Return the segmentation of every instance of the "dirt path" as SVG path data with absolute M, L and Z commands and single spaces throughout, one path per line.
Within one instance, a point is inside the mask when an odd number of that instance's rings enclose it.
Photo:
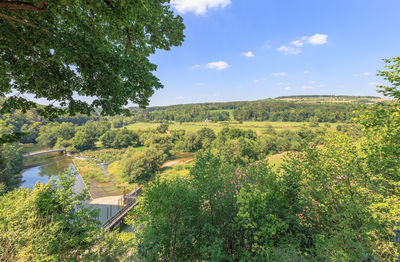
M 178 153 L 176 156 L 177 159 L 171 160 L 164 163 L 161 167 L 162 168 L 167 167 L 171 167 L 173 166 L 187 164 L 193 161 L 194 161 L 195 155 L 195 153 L 189 152 L 184 152 L 182 153 Z
M 94 199 L 89 202 L 90 204 L 107 205 L 118 205 L 118 201 L 122 201 L 121 200 L 123 197 L 123 195 L 118 195 L 120 196 L 115 196 L 103 197 Z

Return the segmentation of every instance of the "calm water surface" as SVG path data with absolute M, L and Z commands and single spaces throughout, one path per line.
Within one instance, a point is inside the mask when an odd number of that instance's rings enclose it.
M 52 153 L 26 158 L 25 157 L 23 164 L 24 168 L 21 172 L 21 187 L 32 188 L 38 182 L 47 183 L 51 177 L 57 179 L 57 176 L 69 170 L 71 172 L 76 172 L 71 157 L 58 153 Z M 87 204 L 88 206 L 100 209 L 100 215 L 99 219 L 102 224 L 108 219 L 107 218 L 114 214 L 118 211 L 118 207 L 116 206 L 95 205 Z M 75 184 L 73 190 L 76 193 L 81 193 L 85 189 L 85 185 L 80 175 L 76 173 L 75 180 Z M 32 152 L 44 149 L 36 146 L 32 146 L 30 147 L 24 147 L 24 152 Z

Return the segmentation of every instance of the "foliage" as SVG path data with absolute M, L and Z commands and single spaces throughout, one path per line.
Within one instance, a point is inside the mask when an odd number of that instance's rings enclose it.
M 156 129 L 158 133 L 162 134 L 167 132 L 168 131 L 168 127 L 169 127 L 168 123 L 164 123 L 160 125 L 156 128 Z
M 384 62 L 388 64 L 384 67 L 388 70 L 381 70 L 378 75 L 382 76 L 383 78 L 391 84 L 391 86 L 386 86 L 380 85 L 378 91 L 382 93 L 386 96 L 389 96 L 394 98 L 398 100 L 400 100 L 400 89 L 399 91 L 400 83 L 400 57 L 397 57 L 389 59 L 384 59 Z
M 93 245 L 93 241 L 98 233 L 99 228 L 96 211 L 85 208 L 81 203 L 85 195 L 76 195 L 72 193 L 72 187 L 74 180 L 73 176 L 60 176 L 57 181 L 53 181 L 47 184 L 42 184 L 38 182 L 32 190 L 23 188 L 8 193 L 0 198 L 0 257 L 7 261 L 12 261 L 16 260 L 25 261 L 53 261 L 62 260 L 77 261 L 79 257 L 82 253 Z
M 90 150 L 81 152 L 80 155 L 89 158 L 89 159 L 98 163 L 110 163 L 121 159 L 127 150 L 131 149 L 129 148 L 124 148 L 122 149 L 106 149 Z
M 267 260 L 272 258 L 279 259 L 277 245 L 281 244 L 290 247 L 290 243 L 296 242 L 290 232 L 296 231 L 301 227 L 295 211 L 299 209 L 296 196 L 296 187 L 290 187 L 284 184 L 285 179 L 279 179 L 276 173 L 272 173 L 267 164 L 261 162 L 252 166 L 245 170 L 235 168 L 226 164 L 208 152 L 198 154 L 197 159 L 188 179 L 156 180 L 146 189 L 140 200 L 141 204 L 132 215 L 131 223 L 135 226 L 142 226 L 144 231 L 138 232 L 139 240 L 138 253 L 141 258 L 147 261 L 161 260 L 166 261 L 184 261 L 209 260 L 218 261 L 235 260 Z M 266 193 L 256 195 L 261 190 Z M 260 204 L 264 204 L 266 208 L 260 208 Z
M 124 180 L 130 183 L 146 181 L 150 179 L 155 173 L 159 168 L 162 163 L 166 161 L 167 157 L 163 150 L 151 147 L 147 149 L 142 152 L 136 152 L 127 158 L 123 159 L 121 164 L 122 166 L 122 176 Z
M 62 144 L 62 141 L 66 141 L 70 140 L 75 136 L 76 128 L 74 124 L 70 123 L 64 123 L 58 124 L 60 123 L 52 122 L 54 123 L 50 123 L 47 125 L 41 126 L 39 131 L 39 135 L 36 139 L 36 140 L 41 146 L 50 147 L 50 148 L 54 147 L 57 143 Z
M 130 146 L 136 146 L 138 143 L 139 138 L 137 134 L 132 131 L 125 128 L 121 129 L 116 129 L 110 130 L 104 133 L 100 138 L 100 140 L 103 146 L 107 148 L 113 148 L 117 149 L 126 148 Z
M 106 178 L 104 173 L 99 165 L 92 161 L 81 160 L 79 159 L 75 159 L 74 161 L 74 165 L 84 180 L 89 182 L 92 180 L 94 180 L 98 182 L 107 182 L 109 179 Z
M 146 136 L 146 140 L 144 141 L 144 145 L 147 147 L 152 147 L 162 152 L 167 155 L 170 155 L 170 152 L 173 147 L 171 136 L 167 134 L 163 134 L 151 133 Z
M 175 121 L 179 123 L 188 122 L 203 122 L 207 120 L 214 122 L 221 121 L 227 122 L 231 120 L 242 121 L 272 121 L 295 122 L 313 122 L 315 126 L 320 122 L 349 122 L 354 115 L 353 110 L 360 104 L 364 104 L 374 100 L 367 97 L 355 98 L 352 100 L 341 100 L 339 96 L 337 100 L 328 101 L 325 103 L 323 97 L 318 96 L 313 98 L 316 101 L 306 101 L 302 102 L 280 99 L 268 99 L 256 101 L 229 102 L 223 103 L 205 103 L 185 105 L 177 105 L 161 107 L 152 107 L 142 110 L 138 110 L 135 116 L 136 121 L 150 120 L 158 122 L 169 121 Z
M 19 185 L 19 180 L 18 173 L 20 172 L 22 164 L 22 152 L 20 147 L 16 144 L 4 144 L 0 146 L 0 195 L 5 192 L 11 190 Z
M 181 16 L 175 16 L 166 0 L 144 0 L 139 2 L 125 1 L 115 3 L 108 1 L 52 1 L 2 2 L 0 6 L 1 20 L 0 42 L 3 50 L 1 54 L 0 95 L 10 94 L 13 89 L 16 94 L 9 97 L 4 101 L 1 113 L 9 112 L 13 109 L 20 109 L 25 112 L 30 108 L 37 108 L 39 114 L 54 117 L 67 111 L 71 114 L 80 113 L 89 114 L 100 107 L 102 114 L 114 114 L 127 111 L 122 109 L 129 101 L 145 107 L 155 89 L 162 88 L 162 84 L 153 74 L 157 67 L 147 58 L 158 49 L 167 50 L 182 43 L 184 27 Z M 40 107 L 23 97 L 23 93 L 32 93 L 37 97 L 59 102 L 62 108 L 51 105 Z M 75 93 L 84 96 L 96 97 L 92 103 L 76 99 Z
M 90 137 L 90 135 L 82 130 L 81 130 L 77 132 L 72 141 L 72 147 L 80 151 L 91 149 L 94 147 L 94 142 L 92 137 Z

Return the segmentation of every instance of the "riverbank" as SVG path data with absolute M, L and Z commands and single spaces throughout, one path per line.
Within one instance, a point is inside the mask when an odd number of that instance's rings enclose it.
M 114 184 L 112 180 L 97 163 L 87 160 L 80 159 L 74 158 L 73 163 L 77 171 L 79 172 L 83 179 L 88 189 L 92 199 L 99 199 L 107 197 L 120 197 L 123 193 L 123 189 L 119 188 Z

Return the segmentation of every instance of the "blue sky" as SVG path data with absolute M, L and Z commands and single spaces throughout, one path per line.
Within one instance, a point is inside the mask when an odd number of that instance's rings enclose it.
M 156 74 L 164 85 L 164 89 L 156 91 L 151 100 L 151 106 L 187 103 L 246 100 L 254 100 L 285 95 L 326 94 L 343 95 L 377 95 L 375 84 L 384 82 L 375 73 L 385 65 L 381 59 L 400 56 L 400 41 L 398 11 L 400 7 L 400 1 L 396 0 L 242 0 L 172 0 L 175 11 L 184 18 L 186 39 L 181 47 L 175 47 L 169 51 L 158 51 L 150 60 L 159 66 Z

